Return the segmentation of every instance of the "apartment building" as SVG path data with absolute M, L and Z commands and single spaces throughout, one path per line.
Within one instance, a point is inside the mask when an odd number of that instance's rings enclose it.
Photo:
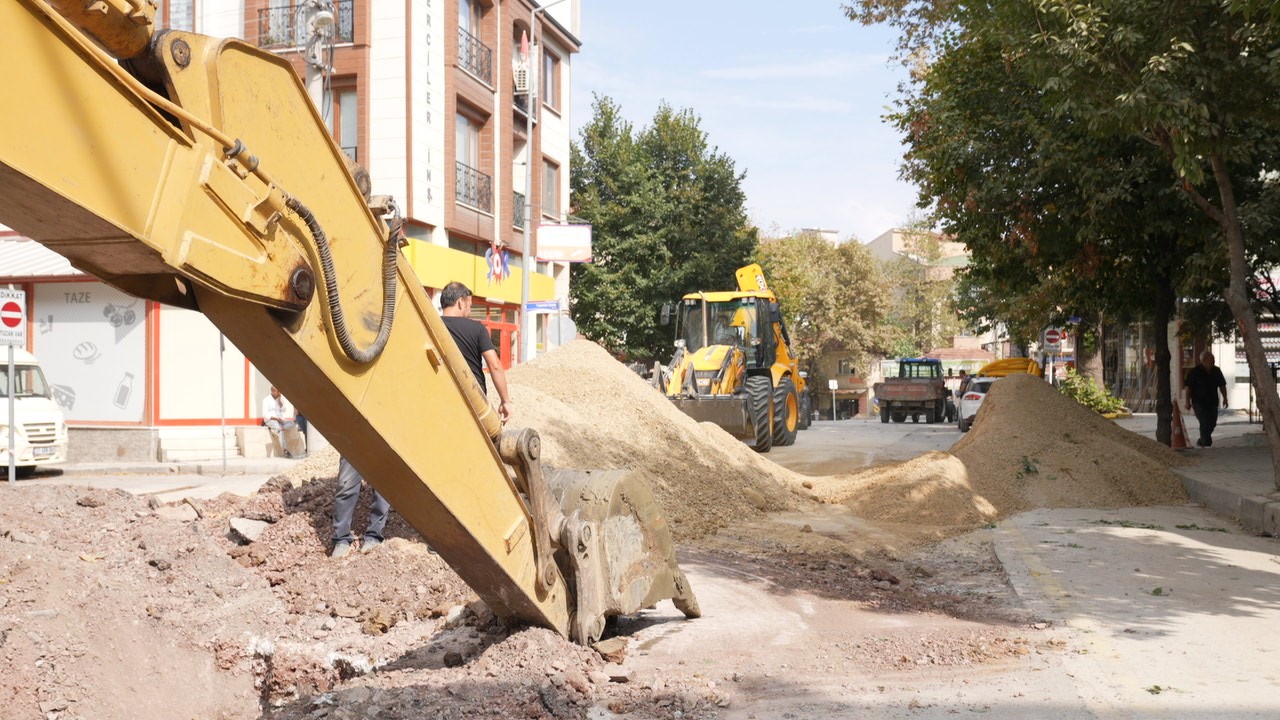
M 579 0 L 544 3 L 507 0 L 161 0 L 158 26 L 222 37 L 234 37 L 290 59 L 340 148 L 369 171 L 373 193 L 393 196 L 408 221 L 405 254 L 431 295 L 453 279 L 466 283 L 477 294 L 473 310 L 490 331 L 506 366 L 573 337 L 560 327 L 558 308 L 567 308 L 568 264 L 538 260 L 538 226 L 567 219 L 570 148 L 569 95 L 572 57 L 578 52 Z M 220 454 L 224 437 L 253 426 L 270 382 L 199 313 L 134 298 L 78 270 L 44 247 L 0 226 L 0 284 L 26 291 L 29 349 L 39 356 L 73 430 L 71 452 L 74 460 L 196 459 Z M 522 355 L 517 347 L 527 269 L 529 304 L 539 308 L 535 332 Z M 534 72 L 540 89 L 531 118 L 527 92 L 516 92 L 516 69 Z M 544 50 L 533 68 L 524 60 L 534 42 Z M 526 225 L 531 253 L 524 254 Z
M 308 87 L 340 147 L 370 172 L 374 193 L 393 195 L 408 219 L 406 254 L 429 293 L 456 279 L 465 283 L 477 294 L 472 313 L 489 328 L 505 366 L 569 339 L 557 329 L 567 309 L 568 264 L 538 260 L 538 224 L 566 222 L 569 190 L 571 58 L 580 50 L 578 35 L 580 0 L 539 3 L 526 0 L 252 0 L 244 3 L 209 0 L 199 5 L 212 34 L 237 35 L 290 59 Z M 518 347 L 525 277 L 529 278 L 527 299 L 541 308 L 523 354 Z M 240 19 L 216 8 L 221 5 L 245 9 Z M 538 88 L 531 118 L 528 84 Z M 531 253 L 524 254 L 526 222 Z

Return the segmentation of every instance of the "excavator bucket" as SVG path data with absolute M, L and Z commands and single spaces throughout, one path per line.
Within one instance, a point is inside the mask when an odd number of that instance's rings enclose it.
M 548 469 L 547 478 L 551 493 L 557 498 L 566 519 L 556 560 L 564 577 L 576 585 L 571 595 L 577 598 L 570 634 L 577 642 L 591 642 L 601 637 L 607 617 L 633 613 L 669 598 L 687 618 L 700 617 L 700 608 L 686 578 L 678 566 L 669 529 L 651 490 L 640 474 L 629 470 L 588 470 Z

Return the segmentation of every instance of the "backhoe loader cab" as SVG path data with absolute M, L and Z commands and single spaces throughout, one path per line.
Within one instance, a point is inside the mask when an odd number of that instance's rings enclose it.
M 738 270 L 739 291 L 694 292 L 683 297 L 676 314 L 677 352 L 671 363 L 665 392 L 682 411 L 701 422 L 712 422 L 751 445 L 757 452 L 766 452 L 774 445 L 794 444 L 797 430 L 807 428 L 809 418 L 803 379 L 789 346 L 790 341 L 777 299 L 767 285 L 758 264 Z

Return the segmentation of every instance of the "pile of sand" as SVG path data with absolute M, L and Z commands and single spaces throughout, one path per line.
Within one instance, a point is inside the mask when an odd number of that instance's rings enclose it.
M 1185 503 L 1185 490 L 1169 468 L 1184 461 L 1177 453 L 1154 441 L 1125 430 L 1060 393 L 1039 378 L 1015 374 L 993 384 L 970 431 L 946 453 L 930 452 L 907 462 L 846 475 L 812 479 L 814 497 L 825 502 L 842 502 L 862 517 L 890 524 L 916 526 L 919 535 L 939 537 L 973 528 L 1036 507 L 1079 507 L 1102 508 Z
M 541 434 L 543 464 L 553 467 L 585 469 L 631 468 L 647 478 L 677 540 L 696 539 L 728 524 L 758 517 L 765 511 L 796 509 L 803 501 L 791 492 L 801 478 L 792 472 L 765 459 L 715 425 L 697 422 L 682 413 L 662 394 L 596 344 L 586 340 L 577 340 L 507 372 L 514 408 L 511 427 L 531 427 Z

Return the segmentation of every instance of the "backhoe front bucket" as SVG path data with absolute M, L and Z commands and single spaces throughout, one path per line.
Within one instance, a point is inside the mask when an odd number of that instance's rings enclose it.
M 677 396 L 671 398 L 675 406 L 685 414 L 697 421 L 711 423 L 720 427 L 737 439 L 752 440 L 755 436 L 755 427 L 745 396 Z
M 699 606 L 686 578 L 677 565 L 670 530 L 647 483 L 638 473 L 628 470 L 587 470 L 547 469 L 547 480 L 553 494 L 557 498 L 566 517 L 556 558 L 563 574 L 575 586 L 571 595 L 577 599 L 570 635 L 577 642 L 590 643 L 600 638 L 607 617 L 634 613 L 669 597 L 687 618 L 700 617 Z

